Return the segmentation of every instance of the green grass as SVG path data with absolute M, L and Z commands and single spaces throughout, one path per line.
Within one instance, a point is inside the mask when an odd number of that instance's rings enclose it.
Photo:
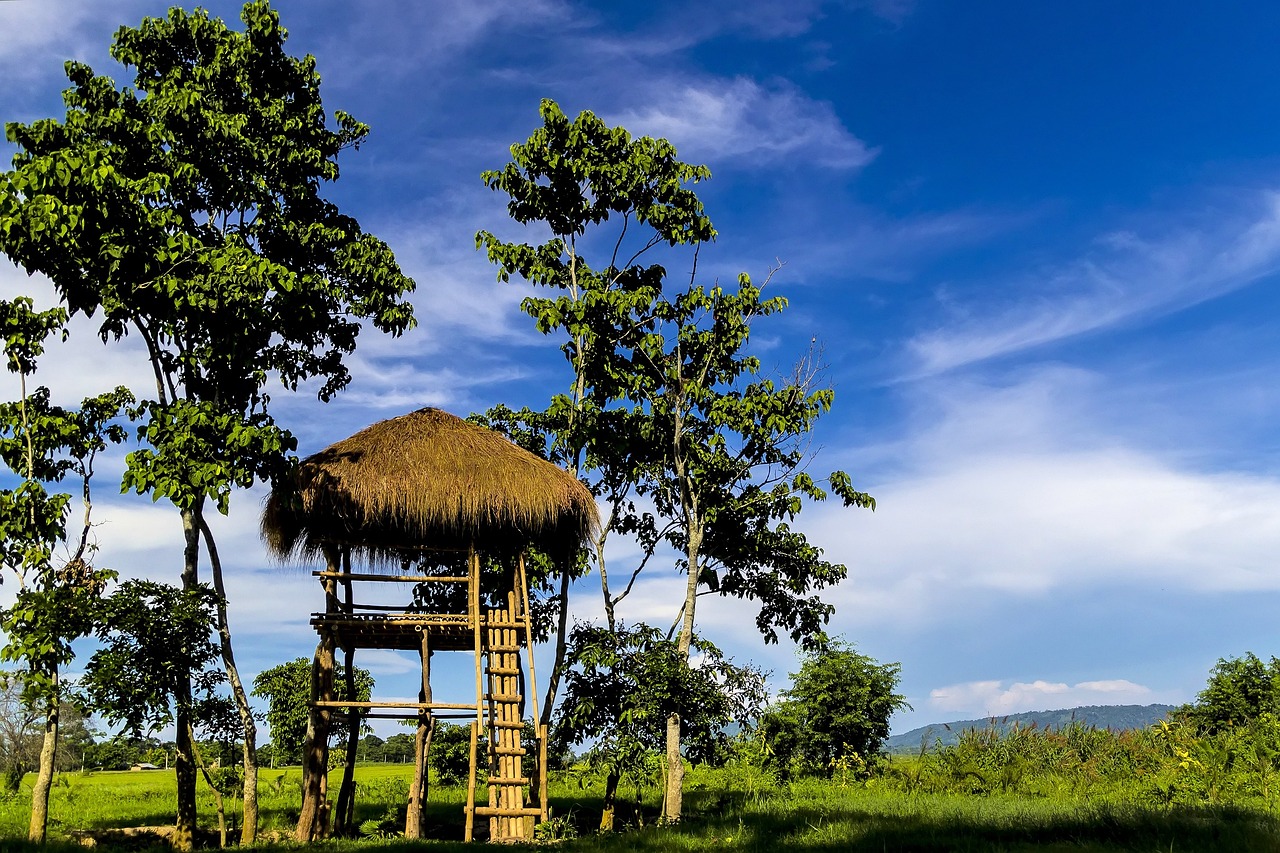
M 686 796 L 686 821 L 678 827 L 654 827 L 657 790 L 647 788 L 637 817 L 633 792 L 624 788 L 626 803 L 619 811 L 629 830 L 604 837 L 593 833 L 601 808 L 599 786 L 566 779 L 552 785 L 552 813 L 567 817 L 580 837 L 557 845 L 564 851 L 674 851 L 718 849 L 775 853 L 779 851 L 1040 851 L 1087 853 L 1094 851 L 1185 851 L 1280 851 L 1280 821 L 1267 811 L 1239 806 L 1144 806 L 1109 798 L 901 793 L 882 785 L 841 787 L 833 782 L 810 780 L 779 788 L 751 782 L 740 770 L 692 772 Z M 175 804 L 173 772 L 163 771 L 67 774 L 54 790 L 51 804 L 53 853 L 84 849 L 60 842 L 70 830 L 171 823 Z M 432 841 L 350 840 L 327 842 L 319 848 L 327 853 L 461 849 L 463 789 L 433 786 L 428 807 Z M 358 768 L 358 820 L 378 819 L 403 799 L 411 769 L 401 765 L 366 765 Z M 263 830 L 288 832 L 297 813 L 299 769 L 263 770 L 260 796 Z M 29 804 L 26 786 L 20 795 L 0 803 L 0 850 L 32 853 L 24 841 Z M 212 798 L 201 783 L 201 825 L 212 827 L 215 819 Z M 294 845 L 279 842 L 260 845 L 263 850 L 294 849 Z M 638 817 L 644 817 L 646 829 L 635 828 Z

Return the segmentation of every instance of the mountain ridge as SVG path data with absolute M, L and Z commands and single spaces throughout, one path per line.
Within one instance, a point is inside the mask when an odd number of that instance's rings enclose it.
M 930 750 L 940 742 L 943 746 L 955 744 L 965 729 L 985 729 L 992 726 L 1003 733 L 1015 726 L 1060 729 L 1074 722 L 1087 726 L 1120 731 L 1147 727 L 1163 719 L 1178 706 L 1162 704 L 1145 705 L 1124 705 L 1080 706 L 1065 709 L 1024 712 L 973 719 L 929 724 L 886 739 L 883 748 L 889 753 L 909 753 L 920 751 L 922 740 Z

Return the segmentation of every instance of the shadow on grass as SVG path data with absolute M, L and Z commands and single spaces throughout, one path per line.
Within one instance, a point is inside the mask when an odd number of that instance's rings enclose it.
M 1081 806 L 1056 812 L 1042 803 L 1015 804 L 977 799 L 853 795 L 811 803 L 785 796 L 754 799 L 705 791 L 686 799 L 691 817 L 677 827 L 653 827 L 653 814 L 646 810 L 647 828 L 606 835 L 592 834 L 600 815 L 601 800 L 584 791 L 582 797 L 554 797 L 553 814 L 570 817 L 581 836 L 555 846 L 564 853 L 595 851 L 680 851 L 719 848 L 767 853 L 835 853 L 839 851 L 952 851 L 1008 853 L 1142 851 L 1273 853 L 1280 850 L 1280 821 L 1273 815 L 1232 807 L 1200 808 L 1147 808 L 1136 806 Z M 328 853 L 377 850 L 449 853 L 478 849 L 461 843 L 463 821 L 459 802 L 430 803 L 430 840 L 411 842 L 396 838 L 329 841 L 313 848 Z M 52 842 L 44 847 L 6 839 L 0 845 L 8 853 L 85 853 L 83 848 L 68 842 Z M 167 850 L 163 845 L 127 846 L 101 845 L 95 851 Z M 265 844 L 253 849 L 266 851 L 299 851 L 298 844 Z M 618 817 L 633 821 L 632 803 Z M 478 828 L 478 839 L 485 837 L 483 820 Z
M 1130 806 L 1081 808 L 1073 815 L 1006 814 L 988 820 L 978 812 L 943 810 L 938 813 L 891 814 L 860 806 L 853 800 L 838 808 L 787 807 L 776 812 L 730 809 L 723 817 L 697 817 L 679 826 L 634 834 L 617 845 L 605 844 L 571 849 L 654 851 L 722 846 L 740 850 L 829 852 L 842 851 L 1067 851 L 1196 851 L 1280 852 L 1280 822 L 1275 817 L 1235 807 L 1150 809 Z

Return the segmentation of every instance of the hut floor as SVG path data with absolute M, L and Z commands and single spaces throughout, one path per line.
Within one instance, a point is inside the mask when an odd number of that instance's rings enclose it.
M 379 613 L 374 614 L 312 613 L 311 623 L 318 631 L 331 633 L 338 646 L 345 648 L 368 648 L 417 651 L 421 648 L 423 631 L 430 631 L 432 649 L 440 651 L 470 651 L 475 649 L 475 630 L 466 614 Z

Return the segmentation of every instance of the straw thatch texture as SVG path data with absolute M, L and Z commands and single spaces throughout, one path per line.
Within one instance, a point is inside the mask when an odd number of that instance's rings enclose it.
M 351 547 L 353 555 L 375 561 L 398 558 L 403 551 L 422 548 L 459 549 L 474 543 L 479 550 L 514 550 L 530 544 L 557 554 L 577 547 L 599 521 L 590 492 L 568 472 L 516 446 L 502 435 L 431 407 L 375 424 L 304 460 L 293 483 L 273 490 L 263 514 L 262 531 L 270 550 L 279 558 L 315 556 L 327 542 Z

